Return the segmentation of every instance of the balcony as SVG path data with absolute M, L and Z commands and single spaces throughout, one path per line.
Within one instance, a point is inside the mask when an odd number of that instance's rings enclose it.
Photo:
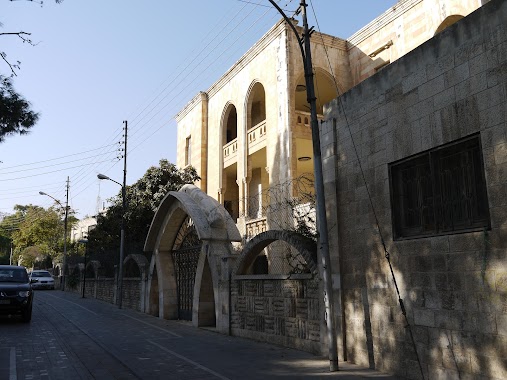
M 311 116 L 310 112 L 301 111 L 295 110 L 295 120 L 296 122 L 294 128 L 293 126 L 293 131 L 299 136 L 311 136 Z M 317 118 L 319 122 L 324 120 L 324 116 L 318 113 Z
M 249 240 L 262 232 L 265 232 L 267 229 L 267 222 L 265 217 L 261 218 L 246 221 L 245 224 L 246 235 L 246 239 Z
M 264 120 L 256 125 L 247 132 L 248 149 L 248 153 L 251 154 L 265 147 L 266 145 L 266 121 Z
M 223 148 L 223 156 L 224 168 L 225 168 L 237 162 L 237 152 L 238 148 L 237 139 L 235 139 L 227 143 Z

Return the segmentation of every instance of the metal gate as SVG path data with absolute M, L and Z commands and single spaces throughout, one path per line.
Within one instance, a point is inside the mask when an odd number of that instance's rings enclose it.
M 202 244 L 199 239 L 192 220 L 187 216 L 179 230 L 173 247 L 172 254 L 176 275 L 177 288 L 178 308 L 178 319 L 185 320 L 192 320 L 192 316 L 193 296 L 196 271 Z

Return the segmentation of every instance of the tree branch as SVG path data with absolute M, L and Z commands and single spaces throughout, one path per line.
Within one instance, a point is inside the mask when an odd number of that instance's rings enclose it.
M 27 43 L 31 45 L 31 46 L 35 46 L 37 45 L 33 43 L 31 39 L 24 37 L 29 35 L 30 37 L 31 33 L 21 31 L 19 32 L 4 32 L 0 33 L 0 36 L 5 36 L 12 35 L 17 36 L 24 42 L 22 43 Z M 7 60 L 7 56 L 5 52 L 0 52 L 0 55 L 2 59 L 6 62 L 10 69 L 13 76 L 17 76 L 15 69 L 19 70 L 20 68 L 19 63 L 19 60 L 17 64 L 12 64 Z
M 12 65 L 6 58 L 6 54 L 4 52 L 0 52 L 0 57 L 6 62 L 10 69 L 12 73 L 12 75 L 17 76 L 17 75 L 14 69 L 19 69 L 19 65 Z
M 6 32 L 0 33 L 0 35 L 15 35 L 19 37 L 24 42 L 28 43 L 33 46 L 35 46 L 35 45 L 32 41 L 32 40 L 25 37 L 23 36 L 26 35 L 31 35 L 31 33 L 21 31 L 19 32 Z

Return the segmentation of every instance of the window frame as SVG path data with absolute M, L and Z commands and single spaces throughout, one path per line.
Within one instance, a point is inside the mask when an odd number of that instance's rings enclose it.
M 489 203 L 480 135 L 478 133 L 425 151 L 388 164 L 391 210 L 391 219 L 393 240 L 403 240 L 487 230 L 491 229 L 489 209 Z M 457 160 L 468 160 L 465 175 L 458 180 L 464 181 L 469 180 L 469 186 L 463 186 L 464 193 L 468 193 L 469 199 L 464 201 L 457 196 L 458 207 L 447 212 L 452 216 L 446 220 L 443 212 L 455 206 L 456 201 L 450 206 L 449 198 L 443 200 L 446 193 L 441 186 L 442 176 L 450 174 L 442 169 L 442 161 L 454 155 Z M 406 184 L 401 178 L 409 169 L 417 172 L 409 180 L 413 180 L 417 183 L 413 189 L 417 193 L 416 197 L 406 196 L 400 188 Z M 408 225 L 407 218 L 411 210 L 399 202 L 414 202 L 419 204 L 414 213 L 414 219 L 419 219 L 419 224 Z M 424 174 L 429 178 L 429 187 L 425 188 L 419 183 L 424 180 Z M 468 217 L 459 219 L 455 216 L 464 210 L 468 213 Z M 417 171 L 419 166 L 423 166 L 428 172 L 421 174 Z M 433 222 L 433 227 L 425 227 L 424 221 Z M 451 191 L 447 193 L 452 198 L 459 193 Z M 461 167 L 449 166 L 451 170 Z M 459 208 L 468 205 L 468 209 Z M 453 177 L 451 172 L 451 180 L 457 179 Z M 452 185 L 460 185 L 457 181 Z
M 190 166 L 191 164 L 191 153 L 192 155 L 191 148 L 191 143 L 192 143 L 191 139 L 191 135 L 190 135 L 186 137 L 185 152 L 185 167 Z

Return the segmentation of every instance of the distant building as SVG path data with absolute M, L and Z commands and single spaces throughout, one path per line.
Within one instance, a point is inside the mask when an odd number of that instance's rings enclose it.
M 87 216 L 80 220 L 73 225 L 70 233 L 70 237 L 71 242 L 76 242 L 80 240 L 88 237 L 89 231 L 95 227 L 97 223 L 97 219 L 96 216 Z

